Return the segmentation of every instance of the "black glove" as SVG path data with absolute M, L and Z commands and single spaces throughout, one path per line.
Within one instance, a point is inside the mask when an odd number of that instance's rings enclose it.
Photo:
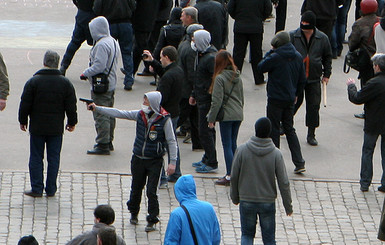
M 81 74 L 80 77 L 81 80 L 87 80 L 87 77 L 83 74 Z

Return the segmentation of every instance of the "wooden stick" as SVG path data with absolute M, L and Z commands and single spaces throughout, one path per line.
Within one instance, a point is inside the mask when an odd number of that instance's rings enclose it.
M 325 108 L 327 105 L 327 84 L 324 82 L 322 82 L 323 92 L 323 104 Z

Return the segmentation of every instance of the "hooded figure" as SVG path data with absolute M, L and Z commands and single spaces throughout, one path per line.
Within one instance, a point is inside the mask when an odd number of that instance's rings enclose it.
M 175 196 L 181 206 L 183 206 L 188 210 L 196 236 L 198 244 L 220 244 L 221 237 L 219 223 L 213 207 L 209 202 L 198 200 L 196 194 L 196 187 L 194 179 L 192 175 L 182 175 L 177 181 L 174 187 Z M 165 245 L 174 244 L 193 245 L 194 243 L 188 219 L 185 212 L 182 207 L 178 207 L 171 213 L 167 227 L 164 243 Z
M 160 175 L 163 164 L 163 157 L 165 153 L 165 148 L 168 144 L 169 150 L 170 160 L 167 171 L 168 175 L 174 174 L 177 157 L 177 145 L 170 115 L 160 105 L 162 97 L 159 91 L 144 93 L 144 99 L 141 110 L 133 110 L 129 111 L 112 108 L 96 106 L 92 103 L 89 108 L 98 113 L 114 118 L 118 118 L 132 120 L 136 121 L 136 132 L 131 163 L 132 183 L 131 187 L 130 200 L 126 203 L 131 214 L 130 224 L 138 224 L 138 215 L 140 208 L 141 197 L 144 186 L 147 183 L 148 210 L 146 232 L 155 231 L 154 225 L 158 222 L 159 207 L 157 191 L 159 183 Z
M 89 27 L 91 35 L 93 39 L 94 45 L 90 52 L 90 67 L 86 69 L 83 73 L 84 76 L 90 79 L 93 76 L 97 74 L 102 73 L 108 74 L 110 72 L 108 77 L 109 83 L 109 87 L 108 91 L 113 91 L 115 90 L 117 78 L 116 73 L 117 65 L 120 52 L 119 46 L 115 39 L 111 37 L 109 29 L 109 25 L 107 19 L 104 17 L 100 16 L 95 18 L 89 23 Z

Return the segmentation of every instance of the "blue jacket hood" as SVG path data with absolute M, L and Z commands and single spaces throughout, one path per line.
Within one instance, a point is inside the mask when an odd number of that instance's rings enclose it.
M 182 175 L 177 181 L 174 187 L 174 191 L 176 198 L 181 205 L 183 201 L 191 199 L 197 199 L 196 192 L 196 186 L 195 181 L 192 175 Z
M 293 44 L 292 43 L 288 43 L 286 44 L 281 46 L 274 50 L 274 52 L 278 54 L 284 58 L 287 59 L 291 59 L 295 58 L 296 54 L 296 50 Z

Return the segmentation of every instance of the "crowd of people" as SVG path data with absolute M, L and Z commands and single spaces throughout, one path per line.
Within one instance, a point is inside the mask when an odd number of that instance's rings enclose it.
M 65 75 L 76 52 L 85 40 L 91 46 L 89 65 L 79 77 L 91 83 L 91 101 L 87 101 L 87 109 L 93 112 L 96 132 L 95 145 L 86 154 L 109 155 L 113 149 L 115 118 L 128 119 L 136 122 L 136 134 L 131 162 L 132 184 L 127 206 L 131 215 L 130 224 L 137 225 L 142 193 L 145 186 L 148 203 L 146 232 L 154 231 L 159 218 L 158 188 L 175 181 L 175 195 L 181 206 L 171 213 L 164 244 L 219 244 L 221 239 L 219 224 L 212 205 L 197 199 L 194 178 L 190 175 L 182 175 L 180 164 L 181 156 L 176 138 L 178 133 L 191 136 L 192 150 L 203 151 L 202 159 L 191 164 L 197 173 L 214 173 L 218 171 L 215 125 L 218 121 L 227 174 L 215 182 L 219 185 L 231 186 L 231 198 L 234 204 L 240 204 L 242 244 L 253 244 L 255 228 L 259 216 L 264 244 L 275 244 L 275 200 L 277 196 L 277 181 L 287 215 L 293 214 L 289 183 L 283 158 L 280 150 L 280 134 L 286 134 L 296 175 L 306 171 L 305 163 L 292 119 L 305 98 L 306 108 L 307 143 L 312 146 L 319 145 L 314 133 L 320 124 L 321 85 L 327 86 L 332 72 L 332 60 L 341 55 L 347 27 L 346 22 L 352 0 L 304 0 L 301 10 L 301 18 L 298 29 L 285 32 L 287 0 L 233 0 L 225 1 L 203 0 L 174 2 L 170 0 L 96 0 L 92 1 L 72 0 L 78 9 L 72 38 L 59 66 L 59 55 L 50 49 L 45 53 L 43 61 L 44 68 L 38 71 L 25 84 L 19 108 L 19 121 L 21 130 L 30 132 L 30 153 L 29 166 L 31 189 L 23 194 L 33 197 L 42 197 L 44 190 L 48 197 L 55 196 L 64 128 L 71 133 L 78 122 L 75 89 Z M 349 51 L 363 50 L 363 61 L 358 71 L 362 90 L 357 90 L 354 79 L 347 80 L 349 100 L 356 104 L 364 104 L 364 113 L 355 116 L 365 120 L 360 179 L 361 191 L 368 191 L 373 175 L 372 157 L 377 139 L 381 134 L 382 166 L 385 170 L 385 99 L 385 40 L 385 18 L 380 18 L 383 6 L 383 0 L 364 0 L 355 2 L 359 10 L 348 39 Z M 250 46 L 250 60 L 255 85 L 267 84 L 267 102 L 266 117 L 255 122 L 255 136 L 237 148 L 238 131 L 244 118 L 243 111 L 244 103 L 242 69 L 248 43 Z M 124 90 L 131 91 L 136 75 L 154 75 L 156 90 L 144 94 L 139 110 L 120 110 L 113 107 L 118 74 L 118 62 L 121 56 Z M 115 217 L 113 209 L 107 205 L 99 205 L 94 211 L 95 221 L 94 229 L 73 239 L 67 244 L 125 244 L 111 225 Z M 271 15 L 273 7 L 277 10 L 276 34 L 271 41 L 272 48 L 263 57 L 262 49 L 264 21 Z M 9 84 L 6 66 L 0 54 L 0 110 L 4 110 L 9 92 Z M 234 48 L 231 54 L 226 48 L 228 41 L 228 16 L 234 19 Z M 47 178 L 44 186 L 43 163 L 45 147 L 47 151 Z M 378 191 L 385 192 L 385 177 L 384 173 Z M 164 170 L 164 156 L 168 153 L 168 167 Z M 143 73 L 137 73 L 142 60 L 144 64 Z

